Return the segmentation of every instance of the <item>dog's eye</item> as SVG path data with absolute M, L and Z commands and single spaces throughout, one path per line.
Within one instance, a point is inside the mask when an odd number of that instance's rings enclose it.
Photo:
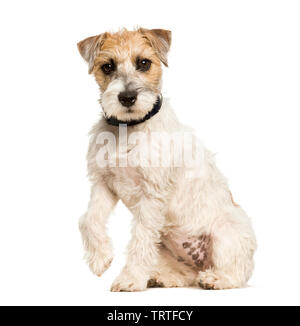
M 108 75 L 114 71 L 115 70 L 115 66 L 113 61 L 112 61 L 109 63 L 105 64 L 101 66 L 102 71 L 106 74 Z
M 137 62 L 137 70 L 143 71 L 144 72 L 149 70 L 151 66 L 151 62 L 152 63 L 149 59 L 138 59 Z

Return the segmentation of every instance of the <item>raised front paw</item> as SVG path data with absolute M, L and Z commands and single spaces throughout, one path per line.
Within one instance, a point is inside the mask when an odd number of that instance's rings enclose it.
M 90 252 L 86 252 L 85 257 L 87 261 L 91 271 L 95 274 L 100 277 L 110 266 L 113 259 L 112 253 L 107 253 L 105 254 L 94 251 L 93 252 L 89 251 Z
M 127 292 L 140 291 L 144 291 L 147 287 L 148 276 L 141 272 L 131 272 L 126 269 L 124 269 L 114 282 L 111 288 L 112 293 L 113 292 Z
M 103 234 L 99 233 L 96 234 L 93 229 L 94 227 L 93 225 L 91 226 L 86 214 L 80 219 L 79 226 L 82 237 L 85 252 L 84 257 L 89 266 L 91 271 L 98 276 L 101 276 L 109 267 L 112 261 L 113 257 L 113 253 L 112 246 L 110 240 L 103 230 Z

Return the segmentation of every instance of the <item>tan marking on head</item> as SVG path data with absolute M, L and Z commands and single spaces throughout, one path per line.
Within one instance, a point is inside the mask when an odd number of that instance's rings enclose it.
M 166 30 L 162 29 L 153 29 L 149 30 L 149 29 L 140 28 L 138 31 L 148 40 L 149 44 L 153 47 L 156 52 L 158 56 L 165 66 L 168 66 L 167 55 L 169 51 L 171 43 L 171 31 Z
M 99 52 L 104 40 L 106 36 L 106 33 L 98 35 L 89 37 L 77 43 L 77 46 L 80 53 L 84 60 L 88 62 L 89 66 L 89 73 L 91 73 L 94 68 L 94 64 L 95 58 Z
M 78 49 L 85 60 L 89 62 L 89 72 L 93 73 L 102 91 L 105 91 L 109 84 L 116 75 L 121 75 L 126 76 L 130 75 L 141 80 L 149 89 L 155 92 L 159 92 L 162 70 L 160 61 L 167 65 L 167 53 L 169 49 L 171 40 L 171 32 L 163 30 L 148 30 L 141 28 L 135 31 L 128 31 L 124 29 L 116 33 L 106 33 L 88 38 L 78 43 Z M 136 70 L 136 62 L 137 58 L 143 59 L 147 59 L 151 61 L 151 66 L 149 70 L 144 72 Z M 105 75 L 101 69 L 101 66 L 109 62 L 113 60 L 116 66 L 116 72 L 110 75 Z

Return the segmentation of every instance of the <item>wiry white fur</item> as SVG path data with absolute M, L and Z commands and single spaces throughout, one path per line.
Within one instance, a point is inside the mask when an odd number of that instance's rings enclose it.
M 241 207 L 234 205 L 226 180 L 216 167 L 213 155 L 205 149 L 201 166 L 195 167 L 189 172 L 196 177 L 187 179 L 185 168 L 167 167 L 111 167 L 99 168 L 96 162 L 96 157 L 100 146 L 96 141 L 99 132 L 108 131 L 114 133 L 118 141 L 118 127 L 110 126 L 102 118 L 92 129 L 88 157 L 88 172 L 93 185 L 88 211 L 80 220 L 80 227 L 86 250 L 86 257 L 91 269 L 95 274 L 100 275 L 108 268 L 112 258 L 112 250 L 105 226 L 109 215 L 118 199 L 122 200 L 134 216 L 131 240 L 128 249 L 128 257 L 126 265 L 112 286 L 112 291 L 137 291 L 146 289 L 148 280 L 154 278 L 168 287 L 179 286 L 200 285 L 205 288 L 220 289 L 232 288 L 244 286 L 251 274 L 253 267 L 253 255 L 256 248 L 256 242 L 249 218 Z M 205 271 L 197 272 L 178 262 L 160 247 L 161 236 L 175 231 L 191 236 L 198 236 L 203 233 L 211 235 L 213 243 L 213 267 Z M 161 110 L 149 120 L 134 127 L 128 127 L 128 138 L 132 132 L 141 131 L 148 133 L 154 131 L 171 133 L 190 130 L 179 123 L 168 103 L 165 99 Z M 113 112 L 116 102 L 109 94 L 120 90 L 120 84 L 116 81 L 105 93 L 102 100 L 105 112 Z M 197 172 L 201 167 L 202 173 Z

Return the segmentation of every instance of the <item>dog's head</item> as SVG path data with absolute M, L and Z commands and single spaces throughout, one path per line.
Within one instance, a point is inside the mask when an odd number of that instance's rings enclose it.
M 166 30 L 156 29 L 151 30 L 140 28 L 137 31 L 130 31 L 125 30 L 115 33 L 105 33 L 95 36 L 90 37 L 78 43 L 78 48 L 81 55 L 88 63 L 90 73 L 94 74 L 96 80 L 100 87 L 102 93 L 101 102 L 104 112 L 107 117 L 114 117 L 120 120 L 125 121 L 139 119 L 143 118 L 151 110 L 161 91 L 161 82 L 162 70 L 161 63 L 167 66 L 167 55 L 170 47 L 171 39 L 171 32 Z

